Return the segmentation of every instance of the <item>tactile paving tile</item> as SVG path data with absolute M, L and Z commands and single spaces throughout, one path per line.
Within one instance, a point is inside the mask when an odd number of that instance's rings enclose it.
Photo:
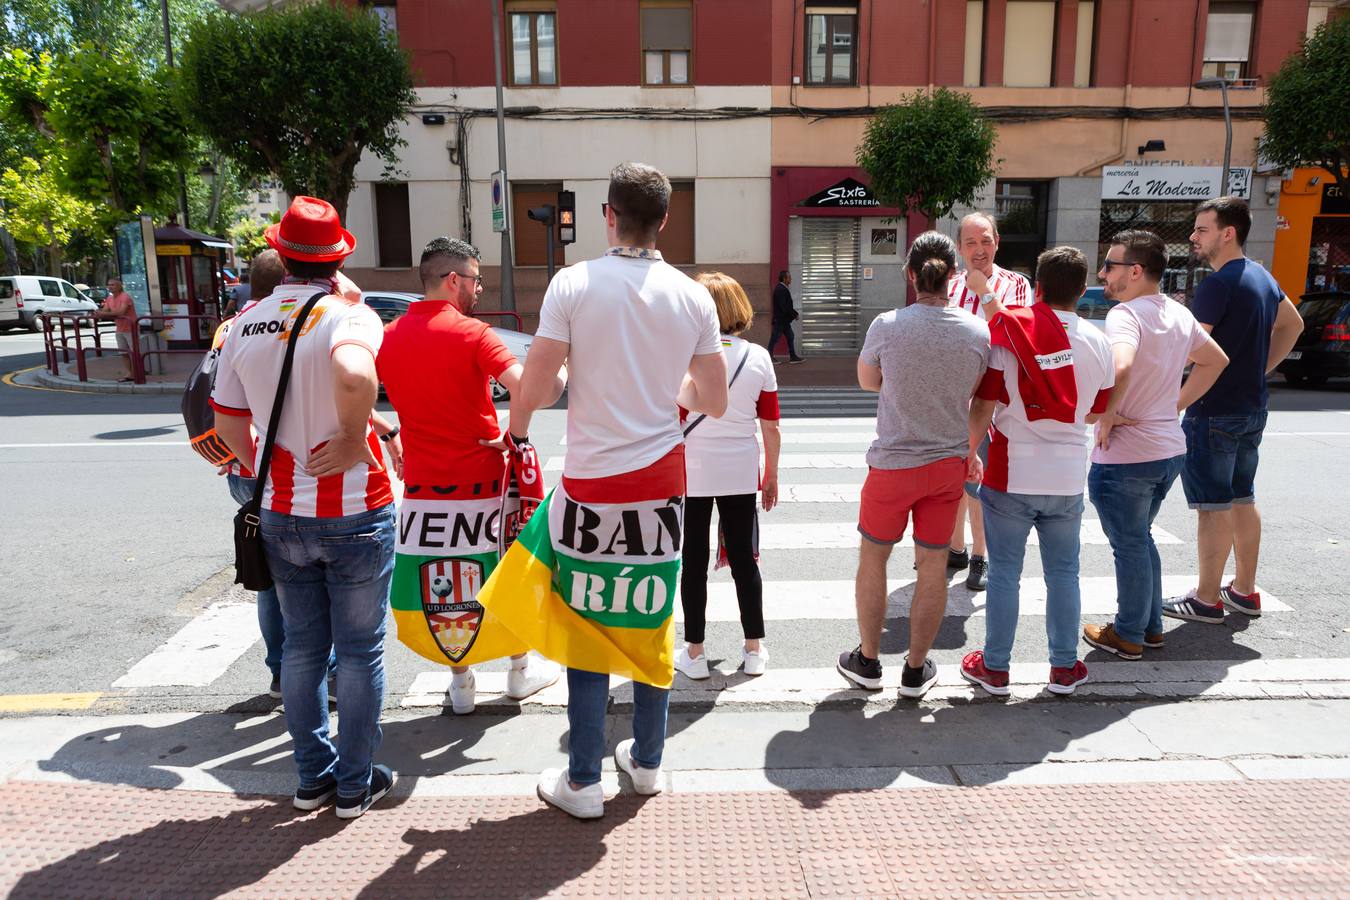
M 329 810 L 299 815 L 285 799 L 77 784 L 11 782 L 0 786 L 0 893 L 14 898 L 143 897 L 387 897 L 413 898 L 666 897 L 982 896 L 1113 897 L 1344 897 L 1350 894 L 1350 848 L 1339 825 L 1350 815 L 1350 781 L 1266 781 L 1120 785 L 996 786 L 838 792 L 623 795 L 609 800 L 604 819 L 581 823 L 528 797 L 431 798 L 387 801 L 354 822 L 342 823 Z

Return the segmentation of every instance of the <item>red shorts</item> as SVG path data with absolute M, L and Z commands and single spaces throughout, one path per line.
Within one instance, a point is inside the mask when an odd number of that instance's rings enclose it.
M 858 529 L 865 538 L 878 544 L 895 544 L 903 538 L 911 512 L 914 520 L 914 544 L 936 550 L 947 547 L 953 531 L 966 472 L 965 459 L 950 457 L 914 468 L 894 469 L 871 468 L 862 489 Z

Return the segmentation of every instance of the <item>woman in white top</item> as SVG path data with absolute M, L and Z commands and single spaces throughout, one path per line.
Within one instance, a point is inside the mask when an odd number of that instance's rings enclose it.
M 763 639 L 762 582 L 757 562 L 757 494 L 761 493 L 765 512 L 776 506 L 780 439 L 777 385 L 771 358 L 765 348 L 739 338 L 750 325 L 754 313 L 742 286 L 724 273 L 705 273 L 697 276 L 715 300 L 730 383 L 727 411 L 721 418 L 689 417 L 685 424 L 687 484 L 684 519 L 681 589 L 686 646 L 676 657 L 675 668 L 691 679 L 707 679 L 710 674 L 704 647 L 711 517 L 714 502 L 718 508 L 720 528 L 737 593 L 744 638 L 742 665 L 747 675 L 762 675 L 769 655 Z M 756 436 L 757 421 L 764 443 L 764 466 L 761 478 L 759 441 Z

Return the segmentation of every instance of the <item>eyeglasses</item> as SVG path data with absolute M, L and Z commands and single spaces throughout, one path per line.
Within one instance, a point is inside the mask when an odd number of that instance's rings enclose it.
M 607 217 L 612 205 L 602 201 L 602 215 Z M 612 208 L 616 216 L 624 215 L 618 208 Z
M 455 270 L 451 270 L 443 274 L 440 278 L 443 279 L 447 278 L 451 275 L 457 275 L 461 278 L 467 279 L 471 278 L 476 286 L 480 286 L 484 283 L 481 275 L 470 276 L 464 273 L 461 273 Z
M 1130 266 L 1139 265 L 1139 263 L 1123 260 L 1108 260 L 1103 260 L 1102 268 L 1108 271 L 1115 266 Z

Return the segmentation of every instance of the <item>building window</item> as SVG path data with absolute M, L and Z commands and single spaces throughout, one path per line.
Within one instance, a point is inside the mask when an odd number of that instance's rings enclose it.
M 530 3 L 516 3 L 508 6 L 510 37 L 510 83 L 514 86 L 554 86 L 558 84 L 557 61 L 556 13 L 553 7 Z
M 856 85 L 857 8 L 852 6 L 838 5 L 809 5 L 805 7 L 806 23 L 805 67 L 808 85 Z
M 695 187 L 693 181 L 673 181 L 666 225 L 658 235 L 657 246 L 666 262 L 675 265 L 693 265 L 695 261 Z
M 998 180 L 996 184 L 995 205 L 995 216 L 998 222 L 999 246 L 995 261 L 1001 267 L 1023 273 L 1030 278 L 1034 276 L 1036 259 L 1045 248 L 1048 213 L 1048 181 L 1014 181 Z
M 1011 87 L 1049 87 L 1052 79 L 1056 5 L 1054 0 L 1009 0 L 1006 9 L 1003 85 Z
M 687 85 L 692 83 L 692 11 L 689 2 L 670 2 L 666 0 L 644 0 L 641 9 L 641 36 L 643 55 L 643 85 Z
M 1247 78 L 1255 11 L 1255 2 L 1219 2 L 1210 2 L 1208 15 L 1202 75 L 1234 79 Z
M 396 0 L 375 0 L 371 7 L 372 13 L 379 19 L 384 30 L 396 36 L 398 33 Z
M 560 183 L 522 183 L 512 182 L 511 189 L 512 240 L 517 266 L 545 266 L 547 261 L 547 250 L 549 239 L 555 240 L 554 259 L 556 267 L 566 265 L 565 246 L 556 243 L 556 224 L 551 228 L 528 217 L 528 209 L 545 205 L 556 206 L 558 193 L 564 186 Z
M 964 64 L 963 86 L 976 87 L 982 85 L 984 15 L 985 7 L 983 0 L 967 0 L 965 31 Z
M 1074 74 L 1073 87 L 1090 87 L 1093 82 L 1094 42 L 1096 0 L 1079 0 L 1077 14 L 1077 23 Z
M 412 249 L 410 229 L 409 193 L 407 183 L 378 183 L 374 184 L 376 224 L 376 239 L 378 250 L 378 266 L 382 268 L 409 268 L 412 264 Z

